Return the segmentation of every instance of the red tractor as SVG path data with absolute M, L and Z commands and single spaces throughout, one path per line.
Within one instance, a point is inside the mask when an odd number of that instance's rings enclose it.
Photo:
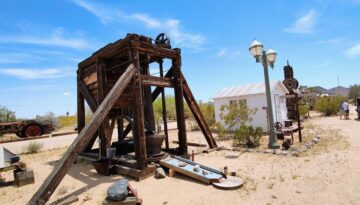
M 0 134 L 11 133 L 15 133 L 18 137 L 22 138 L 33 137 L 37 137 L 42 135 L 51 133 L 54 129 L 52 124 L 51 121 L 46 121 L 38 122 L 34 120 L 26 120 L 24 121 L 8 122 L 4 123 L 0 123 Z

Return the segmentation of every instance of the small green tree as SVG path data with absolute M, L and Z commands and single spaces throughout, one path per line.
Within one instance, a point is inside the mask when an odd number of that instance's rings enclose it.
M 220 119 L 222 119 L 227 126 L 230 131 L 234 131 L 239 129 L 242 125 L 246 125 L 246 123 L 251 122 L 253 119 L 254 114 L 257 112 L 257 108 L 251 109 L 249 109 L 245 101 L 237 101 L 233 100 L 230 104 L 221 106 L 220 111 Z
M 246 144 L 249 147 L 254 147 L 258 146 L 263 133 L 262 128 L 259 127 L 255 129 L 251 126 L 247 126 L 246 124 L 252 121 L 254 116 L 258 109 L 248 109 L 246 102 L 247 101 L 241 100 L 239 101 L 231 101 L 230 105 L 225 105 L 221 106 L 220 111 L 220 119 L 222 119 L 227 127 L 227 133 L 233 136 L 234 140 L 234 145 Z
M 16 120 L 15 112 L 11 111 L 11 110 L 4 106 L 0 106 L 0 122 L 11 122 Z
M 324 96 L 326 97 L 321 97 L 317 98 L 315 105 L 315 110 L 322 113 L 327 116 L 333 115 L 337 113 L 338 113 L 341 104 L 345 99 L 346 101 L 346 98 L 341 96 Z
M 353 84 L 355 85 L 351 85 L 349 88 L 349 96 L 348 94 L 349 99 L 355 99 L 359 97 L 360 97 L 360 85 L 358 84 Z

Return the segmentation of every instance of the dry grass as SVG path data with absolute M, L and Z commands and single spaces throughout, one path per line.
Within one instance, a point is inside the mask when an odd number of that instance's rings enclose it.
M 45 144 L 41 143 L 34 141 L 35 142 L 31 142 L 23 148 L 23 153 L 28 154 L 38 153 L 43 147 L 44 145 Z

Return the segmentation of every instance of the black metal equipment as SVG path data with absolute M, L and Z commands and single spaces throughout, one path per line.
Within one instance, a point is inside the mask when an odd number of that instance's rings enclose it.
M 156 38 L 155 43 L 160 46 L 166 48 L 171 48 L 170 39 L 166 34 L 162 33 L 160 33 Z

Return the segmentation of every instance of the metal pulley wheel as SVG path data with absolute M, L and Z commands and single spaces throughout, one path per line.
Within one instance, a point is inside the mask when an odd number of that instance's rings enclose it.
M 168 48 L 171 48 L 170 42 L 170 38 L 164 33 L 160 33 L 156 38 L 155 43 L 160 46 Z
M 290 90 L 297 89 L 299 84 L 298 85 L 298 81 L 294 78 L 288 78 L 284 80 L 283 83 L 287 89 L 288 88 Z

